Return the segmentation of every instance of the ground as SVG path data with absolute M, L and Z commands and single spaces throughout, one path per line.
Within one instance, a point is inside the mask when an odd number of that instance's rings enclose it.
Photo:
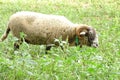
M 64 51 L 60 49 L 60 47 L 56 48 L 52 48 L 48 53 L 49 54 L 45 54 L 45 48 L 42 44 L 41 46 L 37 45 L 32 45 L 25 43 L 25 42 L 21 45 L 20 50 L 14 52 L 13 48 L 13 44 L 16 40 L 17 39 L 13 37 L 11 33 L 8 37 L 4 42 L 0 42 L 0 80 L 119 80 L 120 78 L 120 10 L 120 0 L 0 0 L 0 36 L 3 34 L 7 26 L 7 23 L 9 19 L 10 15 L 18 11 L 33 11 L 47 14 L 51 14 L 62 15 L 66 17 L 70 20 L 75 23 L 81 23 L 93 26 L 96 30 L 99 36 L 99 47 L 97 48 L 93 48 L 84 46 L 83 48 L 75 47 L 76 46 L 70 47 L 67 44 Z

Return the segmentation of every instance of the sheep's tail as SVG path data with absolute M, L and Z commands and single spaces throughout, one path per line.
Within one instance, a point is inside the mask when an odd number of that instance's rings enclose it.
M 0 39 L 0 42 L 4 41 L 7 37 L 10 31 L 10 28 L 8 26 L 6 30 Z

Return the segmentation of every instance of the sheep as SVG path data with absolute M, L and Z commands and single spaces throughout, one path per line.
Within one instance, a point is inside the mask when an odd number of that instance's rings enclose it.
M 17 12 L 10 17 L 6 31 L 5 31 L 0 40 L 0 42 L 4 41 L 7 37 L 10 31 L 12 32 L 13 36 L 18 38 L 18 42 L 17 40 L 14 44 L 14 49 L 19 49 L 19 47 L 22 43 L 23 41 L 20 36 L 20 33 L 23 32 L 26 36 L 24 38 L 25 41 L 30 44 L 37 45 L 47 45 L 46 50 L 49 50 L 51 47 L 50 43 L 51 44 L 55 44 L 54 40 L 57 39 L 62 36 L 62 40 L 66 40 L 68 37 L 68 42 L 70 46 L 80 45 L 78 46 L 82 47 L 82 45 L 85 45 L 94 47 L 98 47 L 98 36 L 95 29 L 93 27 L 83 24 L 75 24 L 73 23 L 69 20 L 63 16 L 58 15 L 46 14 L 39 13 L 35 12 L 25 11 L 19 11 L 21 12 Z M 75 39 L 79 39 L 78 40 L 76 43 Z

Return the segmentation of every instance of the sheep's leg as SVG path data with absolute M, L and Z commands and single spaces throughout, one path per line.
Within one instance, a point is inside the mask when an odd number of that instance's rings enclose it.
M 45 52 L 47 55 L 47 51 L 51 49 L 51 47 L 52 47 L 56 46 L 53 44 L 49 44 L 47 45 L 46 46 L 46 52 Z
M 20 48 L 18 47 L 22 44 L 23 40 L 21 39 L 19 40 L 17 40 L 14 44 L 14 50 L 16 50 Z
M 50 45 L 46 45 L 46 49 L 45 52 L 47 55 L 47 51 L 51 49 L 52 46 Z
M 52 46 L 50 45 L 46 45 L 46 50 L 50 50 Z
M 52 47 L 56 47 L 56 45 L 54 44 L 49 44 L 47 45 L 46 46 L 46 52 L 45 52 L 47 55 L 47 51 L 51 49 Z M 62 46 L 59 47 L 64 51 L 64 47 Z
M 8 27 L 2 36 L 0 40 L 0 42 L 4 41 L 7 37 L 10 31 L 10 28 Z

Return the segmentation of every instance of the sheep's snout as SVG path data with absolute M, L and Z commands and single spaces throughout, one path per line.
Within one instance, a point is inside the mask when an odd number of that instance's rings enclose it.
M 99 46 L 98 35 L 96 34 L 95 38 L 92 43 L 91 46 L 97 48 Z
M 98 43 L 94 43 L 90 46 L 97 48 L 99 46 Z

